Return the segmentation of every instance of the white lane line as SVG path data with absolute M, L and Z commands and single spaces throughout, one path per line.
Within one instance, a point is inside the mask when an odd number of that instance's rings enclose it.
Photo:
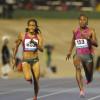
M 49 88 L 47 89 L 43 88 L 45 89 L 40 89 L 40 91 L 45 92 L 55 92 L 60 91 L 65 89 L 63 88 Z
M 97 95 L 97 96 L 87 99 L 90 100 L 94 100 L 98 98 L 100 98 L 100 95 Z
M 61 94 L 61 93 L 73 91 L 73 90 L 77 88 L 75 87 L 76 88 L 72 88 L 65 90 L 59 91 L 45 95 L 39 96 L 38 99 L 41 98 L 49 97 L 49 96 Z M 27 98 L 29 99 L 25 99 L 28 100 L 33 100 L 33 98 Z
M 0 95 L 10 94 L 15 92 L 24 91 L 30 91 L 32 89 L 30 88 L 25 88 L 23 89 L 16 89 L 4 92 L 0 92 Z
M 0 92 L 0 95 L 4 95 L 9 94 L 16 92 L 20 92 L 25 91 L 23 92 L 27 91 L 31 92 L 29 91 L 35 91 L 31 88 L 23 88 L 21 89 L 16 89 L 12 90 L 8 91 L 10 90 L 4 92 Z M 64 88 L 57 88 L 59 89 L 49 88 L 48 89 L 42 88 L 44 89 L 40 89 L 40 91 L 49 92 L 54 92 L 64 90 Z

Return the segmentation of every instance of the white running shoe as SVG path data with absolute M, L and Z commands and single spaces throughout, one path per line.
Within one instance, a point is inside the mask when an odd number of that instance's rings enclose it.
M 84 90 L 81 90 L 80 93 L 80 97 L 84 97 L 83 98 L 85 97 L 85 93 Z

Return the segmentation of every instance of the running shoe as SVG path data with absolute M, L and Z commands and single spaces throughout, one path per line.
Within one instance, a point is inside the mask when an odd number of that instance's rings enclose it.
M 34 95 L 33 100 L 37 100 L 37 97 L 35 96 Z
M 32 84 L 33 80 L 32 82 L 32 78 L 30 81 L 30 84 Z
M 80 90 L 80 97 L 85 97 L 85 93 L 84 90 Z
M 31 85 L 32 83 L 32 79 L 28 80 L 27 80 Z
M 92 82 L 87 80 L 86 79 L 85 84 L 89 85 L 88 84 Z

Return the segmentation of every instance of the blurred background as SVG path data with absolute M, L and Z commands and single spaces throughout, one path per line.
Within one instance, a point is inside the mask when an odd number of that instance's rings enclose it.
M 15 39 L 16 39 L 19 32 L 25 32 L 26 24 L 29 18 L 35 18 L 38 22 L 39 27 L 43 35 L 44 41 L 44 53 L 39 53 L 40 58 L 41 70 L 41 76 L 44 77 L 73 77 L 75 73 L 71 58 L 69 61 L 64 60 L 66 59 L 67 48 L 68 49 L 72 34 L 72 30 L 78 25 L 78 18 L 81 13 L 82 13 L 86 14 L 89 18 L 89 26 L 95 28 L 95 29 L 97 36 L 99 44 L 100 42 L 99 38 L 100 36 L 99 32 L 100 30 L 100 25 L 99 27 L 100 21 L 100 0 L 0 0 L 0 50 L 2 51 L 3 40 L 1 39 L 5 36 L 9 36 L 9 42 L 8 46 L 10 50 L 10 54 L 12 54 L 12 47 L 13 49 Z M 100 47 L 98 47 L 95 52 L 95 62 L 94 71 L 96 68 L 99 73 L 99 70 L 100 62 L 98 59 L 98 65 L 97 63 L 97 59 L 99 56 Z M 17 70 L 11 72 L 11 77 L 20 77 L 22 76 L 22 72 L 20 72 Z M 0 59 L 0 68 L 2 68 L 2 60 Z M 0 58 L 1 56 L 2 55 L 0 52 Z M 2 76 L 2 70 L 1 72 L 0 76 L 1 74 Z M 99 66 L 98 67 L 98 68 L 95 67 Z

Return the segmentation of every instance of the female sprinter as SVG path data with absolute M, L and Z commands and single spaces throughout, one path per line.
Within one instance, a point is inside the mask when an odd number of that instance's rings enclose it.
M 34 95 L 33 100 L 37 100 L 37 97 L 39 89 L 39 83 L 38 85 L 40 74 L 40 68 L 38 55 L 38 51 L 44 52 L 43 51 L 43 40 L 42 35 L 38 27 L 37 22 L 35 19 L 32 19 L 28 20 L 27 24 L 26 33 L 19 33 L 15 48 L 14 47 L 13 62 L 13 66 L 15 61 L 15 57 L 19 46 L 20 45 L 22 41 L 23 47 L 23 57 L 22 66 L 24 75 L 26 80 L 30 82 L 31 83 L 32 83 L 32 79 L 34 79 L 34 93 L 35 91 Z
M 91 28 L 88 27 L 88 17 L 84 15 L 80 15 L 79 20 L 79 28 L 78 26 L 75 30 L 74 28 L 72 40 L 70 46 L 69 50 L 68 51 L 66 59 L 69 59 L 71 55 L 72 51 L 75 45 L 76 49 L 76 52 L 74 56 L 73 57 L 73 61 L 76 71 L 76 78 L 78 85 L 78 86 L 80 90 L 80 96 L 84 96 L 85 95 L 83 85 L 83 80 L 81 72 L 82 67 L 80 66 L 82 65 L 84 69 L 87 82 L 86 80 L 86 82 L 87 84 L 91 82 L 93 78 L 93 64 L 94 66 L 93 61 L 93 46 L 96 47 L 98 46 L 96 35 L 95 30 Z

